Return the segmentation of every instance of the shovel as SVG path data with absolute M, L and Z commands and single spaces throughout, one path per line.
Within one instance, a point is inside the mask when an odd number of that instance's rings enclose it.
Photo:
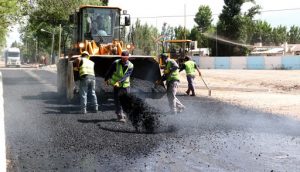
M 211 96 L 211 90 L 207 85 L 202 76 L 201 74 L 200 76 L 203 82 L 208 90 L 208 96 Z

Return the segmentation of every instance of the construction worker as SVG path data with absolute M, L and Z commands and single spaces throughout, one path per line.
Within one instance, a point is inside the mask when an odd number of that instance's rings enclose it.
M 162 81 L 166 80 L 167 90 L 167 95 L 169 103 L 170 111 L 170 113 L 175 114 L 182 112 L 185 108 L 185 106 L 177 99 L 176 95 L 179 82 L 180 81 L 179 76 L 179 67 L 177 63 L 174 59 L 170 59 L 166 53 L 164 53 L 160 55 L 165 66 L 163 73 L 164 73 L 162 77 Z
M 98 107 L 97 98 L 95 91 L 95 84 L 96 86 L 94 67 L 94 62 L 92 62 L 89 58 L 89 53 L 86 51 L 84 51 L 79 58 L 77 58 L 74 62 L 75 67 L 74 70 L 78 70 L 79 72 L 80 78 L 79 91 L 80 97 L 81 113 L 86 115 L 87 111 L 87 100 L 89 97 L 90 101 L 89 102 L 91 103 L 92 111 L 96 113 L 98 111 Z
M 197 70 L 200 77 L 201 77 L 201 73 L 196 63 L 188 56 L 185 57 L 185 62 L 181 67 L 179 71 L 180 73 L 183 70 L 187 71 L 186 72 L 186 76 L 188 83 L 188 88 L 186 92 L 187 95 L 193 96 L 195 96 L 194 80 L 195 76 L 195 71 Z M 190 95 L 190 91 L 192 94 Z
M 127 51 L 123 51 L 121 55 L 121 59 L 118 59 L 113 62 L 110 68 L 105 77 L 105 81 L 107 85 L 111 85 L 113 86 L 114 96 L 114 101 L 116 109 L 115 114 L 116 112 L 118 121 L 122 122 L 126 122 L 126 116 L 124 115 L 122 107 L 120 103 L 120 96 L 127 94 L 130 92 L 130 77 L 133 71 L 134 65 L 128 60 L 129 58 L 129 52 Z

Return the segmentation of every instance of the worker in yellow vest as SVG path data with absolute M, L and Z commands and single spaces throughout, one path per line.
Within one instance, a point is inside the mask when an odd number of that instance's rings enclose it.
M 167 95 L 169 103 L 170 111 L 171 114 L 176 114 L 182 112 L 185 108 L 185 106 L 177 99 L 176 95 L 179 82 L 180 81 L 179 76 L 179 67 L 177 63 L 174 59 L 170 59 L 166 53 L 164 53 L 160 55 L 160 56 L 165 66 L 163 73 L 162 79 L 163 81 L 166 80 L 167 90 Z
M 191 96 L 195 96 L 196 95 L 195 93 L 194 82 L 196 70 L 197 70 L 197 71 L 200 77 L 201 75 L 201 73 L 196 63 L 188 56 L 185 57 L 185 62 L 181 67 L 179 71 L 180 73 L 183 70 L 187 71 L 186 72 L 186 76 L 188 83 L 188 88 L 186 92 L 186 94 Z M 192 94 L 190 95 L 190 91 Z
M 130 93 L 130 77 L 133 71 L 134 65 L 128 60 L 129 58 L 129 52 L 127 51 L 123 51 L 121 55 L 121 59 L 118 59 L 113 62 L 105 77 L 105 81 L 108 85 L 112 85 L 114 88 L 113 87 L 114 97 L 114 101 L 116 109 L 115 113 L 117 114 L 117 119 L 121 122 L 126 122 L 126 117 L 123 111 L 122 107 L 120 103 L 120 96 L 126 94 Z
M 87 112 L 87 100 L 89 97 L 91 105 L 93 107 L 92 112 L 96 112 L 98 111 L 98 107 L 97 98 L 95 91 L 95 84 L 96 86 L 94 67 L 94 62 L 90 60 L 89 59 L 89 54 L 87 51 L 83 51 L 80 58 L 79 56 L 74 62 L 75 67 L 74 70 L 78 70 L 79 71 L 80 79 L 79 91 L 80 97 L 81 113 L 86 114 Z

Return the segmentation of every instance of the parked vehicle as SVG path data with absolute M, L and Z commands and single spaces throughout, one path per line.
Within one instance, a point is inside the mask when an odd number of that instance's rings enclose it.
M 5 65 L 7 67 L 13 66 L 20 67 L 21 65 L 20 49 L 15 47 L 11 47 L 13 48 L 9 48 L 4 51 Z

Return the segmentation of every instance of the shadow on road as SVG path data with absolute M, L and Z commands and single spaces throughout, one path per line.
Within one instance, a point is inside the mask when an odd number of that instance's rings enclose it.
M 172 133 L 177 131 L 176 127 L 172 126 L 167 126 L 165 127 L 161 126 L 154 131 L 156 132 L 149 133 L 151 132 L 143 131 L 138 131 L 133 128 L 130 123 L 131 122 L 127 122 L 127 124 L 120 122 L 113 118 L 109 119 L 88 119 L 90 120 L 82 119 L 81 119 L 76 120 L 80 123 L 89 124 L 89 123 L 93 124 L 97 124 L 97 127 L 102 130 L 112 132 L 120 133 L 139 134 L 155 134 L 168 133 Z M 118 124 L 118 123 L 123 125 L 121 126 L 110 125 L 112 124 L 111 122 Z
M 38 95 L 22 96 L 23 99 L 28 100 L 40 100 L 44 101 L 45 104 L 58 105 L 65 105 L 70 104 L 64 97 L 58 94 L 56 93 L 58 92 L 42 92 Z
M 102 122 L 118 122 L 117 119 L 102 119 L 104 120 L 96 119 L 87 120 L 83 119 L 78 119 L 78 122 L 83 123 L 91 123 L 96 124 Z
M 68 102 L 65 98 L 65 97 L 60 95 L 56 92 L 41 92 L 41 94 L 37 95 L 23 96 L 21 97 L 25 100 L 39 100 L 43 101 L 46 105 L 52 105 L 47 107 L 47 108 L 52 110 L 47 111 L 43 114 L 80 114 L 80 104 L 79 99 L 76 100 L 72 102 Z M 109 99 L 104 101 L 102 97 L 101 99 L 98 95 L 99 111 L 104 112 L 114 110 L 115 106 L 114 108 L 113 100 Z
M 183 113 L 171 118 L 171 120 L 167 121 L 165 126 L 169 125 L 173 125 L 177 128 L 195 128 L 204 129 L 206 126 L 210 128 L 214 126 L 219 129 L 224 130 L 240 130 L 261 132 L 278 133 L 294 136 L 299 136 L 300 132 L 300 122 L 287 117 L 277 114 L 268 113 L 253 109 L 239 106 L 224 102 L 219 101 L 210 97 L 194 97 L 181 95 L 179 99 L 186 105 L 186 109 Z M 72 114 L 77 115 L 80 110 L 79 103 L 73 104 L 69 103 L 55 92 L 41 92 L 41 95 L 27 96 L 21 97 L 26 100 L 42 100 L 47 106 L 44 114 L 57 115 Z M 86 121 L 82 120 L 77 122 L 84 123 L 91 123 L 96 124 L 100 129 L 113 132 L 134 133 L 142 133 L 140 132 L 136 132 L 132 126 L 125 128 L 113 128 L 116 126 L 111 124 L 111 122 L 118 124 L 117 122 L 110 119 L 104 121 L 102 116 L 106 116 L 105 112 L 114 111 L 113 99 L 109 99 L 105 101 L 100 101 L 101 104 L 99 108 L 101 115 L 98 120 Z M 162 112 L 166 109 L 167 101 L 165 97 L 154 101 L 149 104 Z M 154 133 L 165 132 L 172 132 L 175 130 L 161 129 Z M 109 123 L 110 125 L 104 124 Z
M 130 129 L 117 128 L 113 126 L 110 127 L 105 125 L 106 126 L 99 124 L 96 125 L 100 128 L 99 129 L 106 131 L 120 133 L 137 134 L 160 134 L 165 133 L 163 134 L 170 133 L 174 133 L 178 130 L 173 126 L 163 127 L 161 127 L 157 129 L 153 132 L 141 131 L 134 130 L 134 128 Z

